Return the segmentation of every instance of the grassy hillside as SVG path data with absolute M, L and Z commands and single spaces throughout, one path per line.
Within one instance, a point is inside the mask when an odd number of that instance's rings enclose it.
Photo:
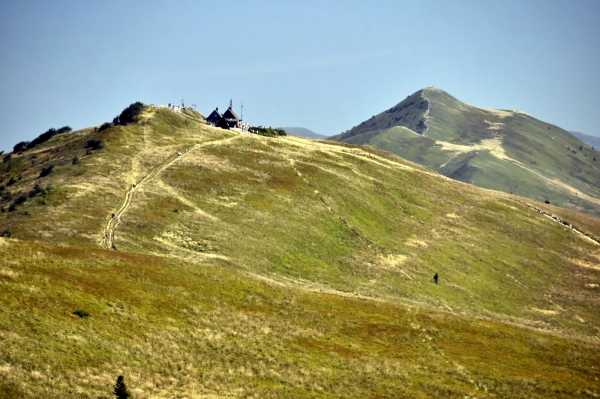
M 542 202 L 548 200 L 552 203 L 598 216 L 600 214 L 600 154 L 565 130 L 538 120 L 522 112 L 479 108 L 465 104 L 439 89 L 427 88 L 417 92 L 400 103 L 333 139 L 354 144 L 368 144 L 433 169 L 451 178 L 482 187 L 525 196 Z
M 122 375 L 135 398 L 282 397 L 363 397 L 367 398 L 492 397 L 533 398 L 560 397 L 589 397 L 598 394 L 600 353 L 597 344 L 557 337 L 498 323 L 350 297 L 296 289 L 262 281 L 213 265 L 199 265 L 178 259 L 123 252 L 48 245 L 1 239 L 0 298 L 0 398 L 109 398 L 117 376 Z
M 0 231 L 10 231 L 11 238 L 0 241 L 2 295 L 0 392 L 9 397 L 108 397 L 117 375 L 124 374 L 137 397 L 532 397 L 599 395 L 600 281 L 600 244 L 532 209 L 540 207 L 593 237 L 600 237 L 600 221 L 585 214 L 450 180 L 421 166 L 372 148 L 292 137 L 268 138 L 207 127 L 198 113 L 178 114 L 162 107 L 147 107 L 139 123 L 97 132 L 91 129 L 65 134 L 3 163 L 2 183 L 14 176 L 16 182 L 4 188 L 14 200 L 38 184 L 46 190 L 1 213 Z M 113 234 L 116 251 L 101 249 L 106 224 L 131 189 L 130 199 Z M 85 156 L 88 140 L 102 140 L 106 146 Z M 41 169 L 54 164 L 53 172 L 40 178 Z M 408 140 L 415 133 L 396 127 Z M 437 272 L 441 284 L 431 282 Z

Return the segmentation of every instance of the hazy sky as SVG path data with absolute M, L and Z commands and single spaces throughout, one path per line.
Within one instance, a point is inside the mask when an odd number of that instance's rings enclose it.
M 435 86 L 472 105 L 505 109 L 518 109 L 566 129 L 600 136 L 600 1 L 549 0 L 539 1 L 304 1 L 74 1 L 0 1 L 0 150 L 10 151 L 18 141 L 31 140 L 49 128 L 69 125 L 76 129 L 108 122 L 134 101 L 157 104 L 185 101 L 186 105 L 196 104 L 199 111 L 208 114 L 217 106 L 224 110 L 232 97 L 236 113 L 243 103 L 245 122 L 276 126 L 302 126 L 324 135 L 337 134 L 390 107 L 424 86 Z

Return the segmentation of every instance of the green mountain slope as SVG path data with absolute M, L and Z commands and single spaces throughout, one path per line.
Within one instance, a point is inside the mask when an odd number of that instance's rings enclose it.
M 3 163 L 0 178 L 3 189 L 0 229 L 12 238 L 0 240 L 1 269 L 0 322 L 3 361 L 0 365 L 0 397 L 108 397 L 117 375 L 124 374 L 138 397 L 245 397 L 417 397 L 446 396 L 547 397 L 556 394 L 578 396 L 599 394 L 598 343 L 600 336 L 600 243 L 600 221 L 588 215 L 451 180 L 414 163 L 373 148 L 287 136 L 270 138 L 211 128 L 194 112 L 179 114 L 162 107 L 146 107 L 138 123 L 95 131 L 90 128 L 56 137 Z M 102 149 L 85 150 L 91 139 L 104 142 Z M 575 230 L 534 208 L 540 208 L 574 226 Z M 39 174 L 51 164 L 55 167 L 44 177 Z M 441 277 L 438 285 L 431 281 L 435 272 Z M 399 133 L 415 134 L 397 126 Z
M 600 211 L 600 154 L 565 130 L 538 120 L 520 111 L 495 110 L 475 107 L 465 104 L 439 89 L 427 88 L 415 93 L 395 106 L 332 139 L 353 144 L 367 144 L 388 151 L 437 171 L 446 176 L 481 187 L 512 193 L 574 209 L 598 216 Z

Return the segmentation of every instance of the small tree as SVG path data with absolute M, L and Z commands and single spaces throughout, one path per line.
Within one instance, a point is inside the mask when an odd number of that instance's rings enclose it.
M 89 140 L 87 143 L 86 148 L 89 148 L 93 150 L 99 150 L 103 148 L 105 146 L 103 141 L 94 139 L 95 140 Z
M 127 399 L 131 397 L 131 394 L 127 388 L 123 376 L 119 376 L 116 383 L 114 387 L 114 391 L 113 392 L 117 399 Z
M 30 142 L 28 141 L 22 141 L 18 143 L 13 147 L 13 153 L 20 153 L 26 150 Z
M 134 123 L 138 121 L 138 117 L 141 113 L 143 111 L 144 107 L 143 103 L 139 102 L 135 102 L 123 110 L 119 117 L 119 123 L 122 125 L 126 125 L 130 123 Z
M 114 125 L 110 124 L 112 123 L 106 122 L 102 124 L 98 130 L 98 132 L 100 132 L 107 129 L 111 128 Z
M 53 170 L 54 166 L 52 165 L 49 166 L 44 168 L 43 168 L 39 176 L 39 178 L 41 178 L 49 175 Z

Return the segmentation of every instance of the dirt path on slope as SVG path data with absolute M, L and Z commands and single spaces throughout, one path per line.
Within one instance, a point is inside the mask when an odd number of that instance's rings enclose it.
M 115 249 L 114 238 L 115 231 L 121 220 L 121 216 L 125 213 L 131 204 L 134 192 L 172 164 L 178 159 L 182 157 L 197 147 L 213 144 L 220 144 L 238 137 L 240 136 L 234 136 L 225 139 L 205 142 L 200 144 L 196 144 L 188 150 L 182 152 L 174 153 L 158 165 L 153 168 L 142 180 L 133 186 L 130 190 L 126 192 L 125 197 L 120 204 L 116 211 L 107 218 L 103 228 L 103 236 L 100 244 L 102 248 L 109 249 Z
M 155 167 L 138 183 L 133 186 L 128 192 L 127 190 L 125 197 L 117 209 L 108 219 L 103 228 L 104 234 L 101 244 L 102 247 L 108 249 L 114 249 L 114 233 L 120 221 L 121 217 L 130 206 L 135 191 L 145 183 L 172 164 L 178 158 L 184 153 L 175 153 Z

